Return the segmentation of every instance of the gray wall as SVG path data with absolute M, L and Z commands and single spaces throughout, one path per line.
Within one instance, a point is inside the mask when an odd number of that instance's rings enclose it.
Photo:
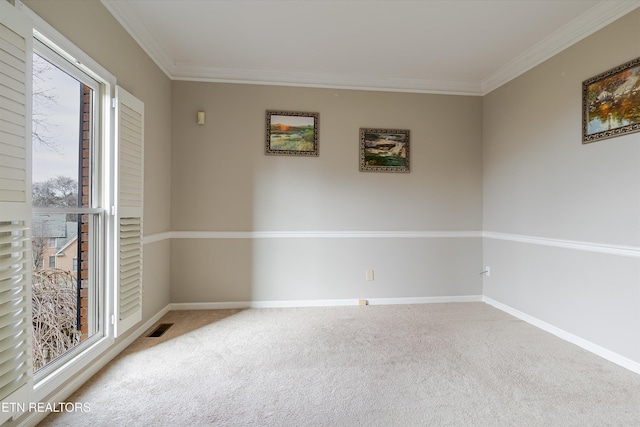
M 24 4 L 37 14 L 116 77 L 118 84 L 145 103 L 145 156 L 144 235 L 151 235 L 170 230 L 170 208 L 171 82 L 98 0 L 85 0 L 81 1 L 67 0 L 45 1 L 25 0 Z M 169 304 L 169 270 L 170 242 L 166 240 L 144 246 L 144 276 L 143 321 L 150 318 Z
M 600 245 L 615 249 L 640 246 L 640 133 L 581 145 L 581 81 L 640 56 L 640 9 L 621 19 L 489 94 L 483 98 L 483 151 L 484 231 L 507 234 L 507 240 L 487 238 L 484 245 L 484 260 L 492 269 L 491 277 L 484 280 L 484 295 L 633 360 L 640 361 L 640 260 L 636 257 L 593 252 Z M 576 241 L 587 243 L 582 250 L 509 240 L 514 234 L 552 239 L 553 243 Z
M 448 96 L 175 81 L 173 85 L 172 231 L 313 232 L 403 231 L 430 232 L 480 231 L 482 222 L 481 99 L 477 97 Z M 481 243 L 479 238 L 314 238 L 301 237 L 258 239 L 182 238 L 172 240 L 171 302 L 192 302 L 446 296 L 480 294 Z M 310 158 L 264 155 L 266 109 L 319 112 L 319 158 Z M 403 174 L 358 172 L 359 127 L 411 129 L 411 173 Z M 207 125 L 198 127 L 194 118 L 200 109 L 207 113 Z M 366 269 L 375 269 L 375 282 L 364 282 Z

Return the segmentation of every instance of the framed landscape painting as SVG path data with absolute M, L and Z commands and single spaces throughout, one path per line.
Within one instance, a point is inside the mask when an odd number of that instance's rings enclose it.
M 273 111 L 268 110 L 266 113 L 266 141 L 265 154 L 270 155 L 316 156 L 318 156 L 318 129 L 319 113 L 299 112 Z
M 583 82 L 583 136 L 582 140 L 583 144 L 617 136 L 640 131 L 640 57 L 598 75 Z
M 399 172 L 410 172 L 410 130 L 360 128 L 360 171 Z

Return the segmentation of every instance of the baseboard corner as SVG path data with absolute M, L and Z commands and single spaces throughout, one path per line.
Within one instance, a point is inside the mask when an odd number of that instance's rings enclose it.
M 600 357 L 637 374 L 640 374 L 640 363 L 630 359 L 592 342 L 541 320 L 519 310 L 483 295 L 482 300 L 483 302 L 549 333 L 550 333 L 568 342 L 578 346 Z

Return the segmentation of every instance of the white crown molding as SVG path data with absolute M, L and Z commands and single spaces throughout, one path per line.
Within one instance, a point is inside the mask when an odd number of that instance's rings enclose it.
M 480 84 L 476 82 L 445 80 L 419 79 L 400 78 L 368 75 L 333 74 L 325 73 L 299 72 L 232 68 L 210 67 L 177 63 L 172 79 L 176 80 L 268 85 L 345 89 L 377 91 L 421 93 L 482 96 Z
M 139 45 L 168 77 L 171 79 L 175 71 L 175 63 L 171 57 L 157 40 L 153 34 L 142 22 L 138 17 L 134 8 L 132 8 L 130 2 L 113 0 L 100 0 L 105 7 L 116 19 Z
M 603 0 L 569 23 L 518 56 L 481 81 L 482 94 L 485 95 L 530 70 L 548 59 L 634 10 L 640 6 L 640 0 Z

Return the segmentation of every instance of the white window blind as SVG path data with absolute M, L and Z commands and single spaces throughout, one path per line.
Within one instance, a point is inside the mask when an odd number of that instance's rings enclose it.
M 31 125 L 32 27 L 28 19 L 6 1 L 0 1 L 0 402 L 12 404 L 8 408 L 16 408 L 15 403 L 25 403 L 32 392 L 32 375 L 30 361 L 30 351 L 31 297 L 30 293 L 31 271 L 31 245 L 29 228 L 31 224 L 30 191 L 30 151 Z M 0 423 L 19 413 L 4 411 L 0 413 Z
M 115 336 L 118 336 L 142 320 L 142 257 L 143 221 L 144 145 L 144 104 L 121 87 L 116 87 L 116 117 L 118 153 L 117 158 L 117 194 L 118 270 L 118 280 L 116 300 Z

